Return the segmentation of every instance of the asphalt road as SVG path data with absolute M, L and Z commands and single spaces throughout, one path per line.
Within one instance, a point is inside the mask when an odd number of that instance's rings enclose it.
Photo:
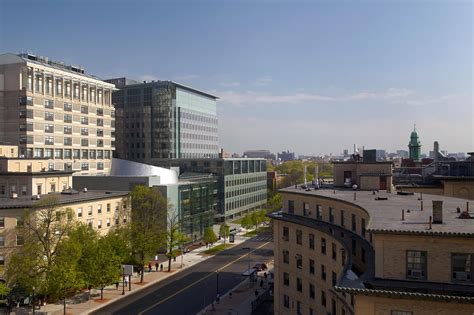
M 247 269 L 250 260 L 250 268 L 256 263 L 271 260 L 273 256 L 273 243 L 267 241 L 271 238 L 271 234 L 261 234 L 228 250 L 224 251 L 209 259 L 186 269 L 170 277 L 136 293 L 123 298 L 90 314 L 138 314 L 149 315 L 153 314 L 194 315 L 215 300 L 217 293 L 217 282 L 219 286 L 219 292 L 221 296 L 244 280 L 244 276 L 240 274 Z M 249 260 L 247 258 L 247 250 L 242 249 L 249 246 L 250 250 Z

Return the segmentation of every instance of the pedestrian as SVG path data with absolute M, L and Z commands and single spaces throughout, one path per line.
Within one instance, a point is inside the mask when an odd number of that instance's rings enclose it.
M 157 273 L 159 266 L 159 265 L 157 261 L 155 264 L 155 269 Z
M 160 264 L 160 271 L 163 271 L 163 264 Z
M 263 288 L 263 285 L 264 283 L 262 278 L 260 281 L 260 287 Z
M 152 270 L 152 266 L 150 262 L 148 265 L 148 269 L 150 273 Z
M 128 281 L 129 283 L 128 276 L 126 276 L 124 280 L 126 288 L 128 285 Z
M 255 297 L 257 298 L 259 293 L 258 292 L 257 288 L 255 291 Z
M 119 286 L 119 282 L 116 282 L 115 285 L 116 285 L 116 289 L 118 289 Z

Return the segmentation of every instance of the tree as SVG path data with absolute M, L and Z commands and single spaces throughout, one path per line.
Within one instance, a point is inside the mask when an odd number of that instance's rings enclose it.
M 203 240 L 207 243 L 213 243 L 217 241 L 217 237 L 212 227 L 208 227 L 205 231 L 204 233 Z
M 163 236 L 166 232 L 166 216 L 168 209 L 167 200 L 155 189 L 141 185 L 134 187 L 130 195 L 131 199 L 132 208 L 130 228 L 130 241 L 133 257 L 142 269 L 146 262 L 161 248 L 163 248 L 164 240 Z M 143 270 L 140 281 L 143 282 Z
M 267 216 L 267 211 L 264 209 L 262 209 L 258 211 L 258 213 L 259 219 L 261 223 L 266 222 L 270 221 L 269 220 L 269 218 Z
M 222 223 L 219 230 L 219 234 L 224 238 L 224 249 L 225 247 L 226 242 L 226 238 L 230 233 L 230 228 L 225 222 L 223 223 Z
M 250 216 L 252 224 L 256 227 L 255 228 L 256 230 L 261 222 L 261 218 L 259 214 L 258 215 L 258 211 L 253 211 L 255 212 L 252 212 Z
M 168 258 L 168 272 L 172 271 L 171 270 L 171 260 L 177 256 L 177 249 L 181 247 L 182 248 L 185 243 L 189 240 L 184 233 L 181 232 L 181 226 L 178 213 L 175 213 L 171 208 L 168 212 L 167 224 L 166 235 L 166 244 L 167 252 L 166 254 Z
M 274 212 L 280 210 L 282 207 L 282 198 L 280 193 L 277 193 L 267 200 L 267 209 L 268 213 Z
M 65 251 L 60 249 L 74 225 L 72 210 L 68 208 L 64 209 L 60 208 L 57 196 L 44 196 L 41 200 L 37 202 L 29 209 L 25 213 L 21 224 L 17 229 L 17 235 L 18 239 L 22 240 L 24 245 L 19 248 L 12 256 L 11 261 L 6 272 L 9 283 L 17 283 L 30 291 L 35 287 L 37 292 L 43 295 L 48 296 L 56 290 L 50 290 L 57 284 L 50 278 L 60 273 L 66 273 L 65 270 L 71 270 L 71 263 L 67 263 L 63 260 L 58 258 L 60 253 Z
M 11 290 L 10 289 L 6 284 L 7 283 L 1 282 L 0 283 L 0 296 L 7 296 Z
M 241 224 L 242 227 L 246 229 L 248 229 L 252 228 L 253 224 L 253 223 L 251 219 L 250 215 L 246 214 L 242 219 Z
M 94 287 L 99 287 L 101 291 L 101 299 L 103 299 L 103 291 L 104 287 L 116 281 L 120 278 L 121 268 L 121 264 L 120 257 L 114 252 L 112 236 L 106 235 L 108 236 L 101 237 L 95 245 L 95 254 L 93 258 L 93 264 L 89 272 L 91 276 L 91 285 Z

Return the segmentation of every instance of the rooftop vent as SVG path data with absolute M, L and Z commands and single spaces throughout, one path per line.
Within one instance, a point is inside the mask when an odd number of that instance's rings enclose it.
M 433 207 L 433 224 L 442 224 L 443 222 L 443 201 L 435 200 L 432 201 Z

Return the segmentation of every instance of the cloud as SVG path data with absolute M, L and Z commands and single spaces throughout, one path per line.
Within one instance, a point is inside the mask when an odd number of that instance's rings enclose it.
M 370 92 L 364 91 L 348 95 L 336 96 L 322 95 L 317 93 L 305 92 L 298 92 L 291 94 L 278 95 L 260 92 L 250 91 L 241 92 L 231 91 L 225 91 L 217 92 L 221 99 L 222 103 L 239 107 L 261 105 L 296 104 L 312 102 L 322 103 L 335 102 L 347 103 L 353 102 L 377 100 L 402 100 L 413 94 L 413 91 L 403 88 L 390 88 L 380 92 Z
M 238 82 L 223 82 L 219 83 L 220 86 L 227 87 L 236 87 L 240 86 L 240 83 Z
M 254 84 L 258 86 L 266 86 L 270 84 L 273 80 L 272 81 L 272 77 L 268 76 L 264 76 L 257 79 Z

